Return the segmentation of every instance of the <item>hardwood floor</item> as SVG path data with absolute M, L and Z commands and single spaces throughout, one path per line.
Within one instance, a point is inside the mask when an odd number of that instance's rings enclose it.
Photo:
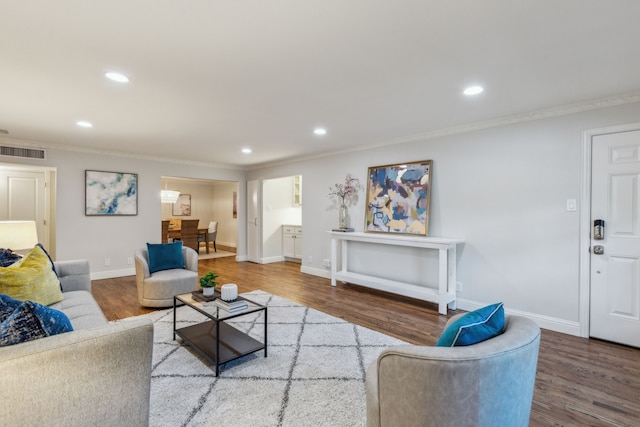
M 543 329 L 530 426 L 640 426 L 640 350 L 598 340 L 580 338 Z M 299 264 L 286 262 L 263 265 L 245 262 L 237 263 L 233 257 L 199 261 L 200 276 L 211 269 L 220 275 L 219 283 L 237 283 L 240 293 L 259 289 L 288 299 L 371 329 L 379 331 L 417 345 L 433 345 L 444 328 L 448 316 L 439 315 L 435 304 L 387 294 L 355 285 L 330 286 L 329 280 L 301 273 Z M 137 302 L 135 276 L 93 281 L 93 293 L 108 319 L 113 320 L 147 313 L 154 310 L 140 307 Z

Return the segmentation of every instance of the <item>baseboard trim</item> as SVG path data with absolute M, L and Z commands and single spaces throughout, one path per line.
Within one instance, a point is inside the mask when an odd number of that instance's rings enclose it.
M 119 270 L 114 270 L 95 272 L 91 272 L 90 275 L 91 280 L 97 280 L 113 278 L 128 276 L 135 275 L 135 268 L 131 268 Z
M 325 269 L 320 269 L 302 265 L 300 269 L 302 273 L 308 274 L 325 278 L 330 279 L 331 279 L 331 272 Z
M 576 336 L 580 336 L 580 322 L 566 320 L 524 311 L 505 308 L 505 313 L 525 317 L 530 319 L 537 323 L 540 328 Z M 488 304 L 459 298 L 456 301 L 458 309 L 466 311 L 473 311 L 487 305 Z M 329 279 L 331 278 L 331 271 L 310 267 L 302 265 L 301 272 L 304 273 Z
M 580 336 L 580 326 L 579 322 L 556 318 L 535 313 L 518 310 L 509 309 L 508 307 L 505 307 L 505 313 L 525 317 L 530 319 L 536 322 L 540 328 L 546 329 L 575 336 Z M 472 311 L 486 306 L 488 304 L 457 298 L 457 308 L 466 311 Z

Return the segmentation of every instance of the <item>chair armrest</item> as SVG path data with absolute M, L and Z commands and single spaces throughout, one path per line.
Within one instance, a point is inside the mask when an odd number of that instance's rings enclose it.
M 90 266 L 88 260 L 71 260 L 69 261 L 57 261 L 54 263 L 63 291 L 64 292 L 84 290 L 90 292 L 91 292 Z
M 153 324 L 150 319 L 130 319 L 91 329 L 75 331 L 12 346 L 0 348 L 0 387 L 3 406 L 2 425 L 64 425 L 69 426 L 92 425 L 148 425 L 151 370 L 152 366 Z
M 188 247 L 183 247 L 183 254 L 185 267 L 184 268 L 198 273 L 198 253 L 194 250 Z

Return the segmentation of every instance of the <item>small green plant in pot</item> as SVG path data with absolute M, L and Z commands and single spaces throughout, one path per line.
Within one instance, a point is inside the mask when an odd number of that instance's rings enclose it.
M 210 271 L 200 278 L 200 284 L 203 289 L 203 294 L 206 296 L 213 296 L 215 291 L 215 287 L 216 287 L 218 283 L 216 280 L 219 276 L 215 273 Z

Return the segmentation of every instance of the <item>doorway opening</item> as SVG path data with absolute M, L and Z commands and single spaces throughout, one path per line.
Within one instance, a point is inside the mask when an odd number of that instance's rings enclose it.
M 182 220 L 191 220 L 198 219 L 198 229 L 209 229 L 213 222 L 217 222 L 217 230 L 215 234 L 215 242 L 210 241 L 208 252 L 204 241 L 199 242 L 199 259 L 204 259 L 235 255 L 238 247 L 238 183 L 233 181 L 225 181 L 161 176 L 161 190 L 169 189 L 180 192 L 177 202 L 171 203 L 161 203 L 161 219 L 170 221 L 174 224 L 180 224 Z
M 250 182 L 248 194 L 248 235 L 249 253 L 255 255 L 249 260 L 259 263 L 267 263 L 285 261 L 302 262 L 302 175 L 295 175 L 278 178 L 274 178 Z

